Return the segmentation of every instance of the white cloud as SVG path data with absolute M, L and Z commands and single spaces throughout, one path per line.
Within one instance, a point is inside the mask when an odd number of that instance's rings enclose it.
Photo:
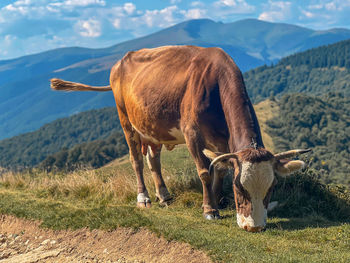
M 193 7 L 204 7 L 205 5 L 203 2 L 199 1 L 193 1 L 195 2 L 191 2 L 190 6 Z
M 350 7 L 350 0 L 336 0 L 334 1 L 327 1 L 329 2 L 324 1 L 320 1 L 320 3 L 308 5 L 307 8 L 307 9 L 316 10 L 322 11 L 320 10 L 329 11 L 343 11 L 346 9 Z
M 116 29 L 120 29 L 121 27 L 121 19 L 120 18 L 116 18 L 115 20 L 114 18 L 113 25 Z
M 291 18 L 292 16 L 292 4 L 291 2 L 273 1 L 269 0 L 267 5 L 266 3 L 265 7 L 265 11 L 260 14 L 258 18 L 258 19 L 266 21 L 274 22 L 278 22 L 285 21 Z
M 330 2 L 326 4 L 325 5 L 326 10 L 330 11 L 337 10 L 337 7 L 335 3 L 334 2 Z
M 251 14 L 255 11 L 255 7 L 249 4 L 244 0 L 219 0 L 214 2 L 209 6 L 207 8 L 207 14 L 208 14 L 210 18 L 214 19 L 225 20 L 231 19 L 234 17 L 236 18 L 242 15 Z
M 98 20 L 90 19 L 88 20 L 82 21 L 78 21 L 77 25 L 79 34 L 84 37 L 93 37 L 91 38 L 99 37 L 101 34 L 101 24 Z
M 129 15 L 133 14 L 136 9 L 136 6 L 132 3 L 125 3 L 123 7 L 127 14 Z
M 193 8 L 195 9 L 190 9 L 186 11 L 182 10 L 182 12 L 181 12 L 187 20 L 188 19 L 197 19 L 205 17 L 205 16 L 207 12 L 206 10 L 197 8 Z
M 141 21 L 143 21 L 148 27 L 152 27 L 154 26 L 162 28 L 171 25 L 175 22 L 174 13 L 179 10 L 177 6 L 170 6 L 160 10 L 154 9 L 156 10 L 146 10 L 145 14 L 141 17 Z
M 308 18 L 314 18 L 315 16 L 315 14 L 309 11 L 301 10 L 302 14 Z
M 85 6 L 94 5 L 98 5 L 105 6 L 106 4 L 104 0 L 65 0 L 67 1 L 63 2 L 63 5 L 68 6 L 81 6 L 81 7 Z
M 10 44 L 17 39 L 17 37 L 12 35 L 6 35 L 4 39 L 6 44 Z
M 244 0 L 219 0 L 215 2 L 214 1 L 213 6 L 219 10 L 224 11 L 228 12 L 226 13 L 239 14 L 243 14 L 250 13 L 254 11 L 255 11 L 255 7 L 251 5 L 250 5 Z
M 32 4 L 34 3 L 30 0 L 20 0 L 16 1 L 12 4 L 15 6 L 27 6 Z
M 28 13 L 29 9 L 29 8 L 25 6 L 21 6 L 14 4 L 10 4 L 6 6 L 5 5 L 4 9 L 11 12 L 16 12 L 21 14 L 22 15 L 26 15 Z
M 325 26 L 330 27 L 336 25 L 336 24 L 349 27 L 350 25 L 349 21 L 350 21 L 348 17 L 350 13 L 350 0 L 335 0 L 331 1 L 319 0 L 309 5 L 304 8 L 300 7 L 300 16 L 298 17 L 299 21 L 304 24 L 309 25 L 315 28 L 325 29 Z
M 306 8 L 311 9 L 317 9 L 315 10 L 319 9 L 322 9 L 323 8 L 323 4 L 312 4 L 314 5 L 310 5 Z
M 231 7 L 236 6 L 237 6 L 237 4 L 235 0 L 220 0 L 216 2 L 215 1 L 214 5 L 225 6 Z

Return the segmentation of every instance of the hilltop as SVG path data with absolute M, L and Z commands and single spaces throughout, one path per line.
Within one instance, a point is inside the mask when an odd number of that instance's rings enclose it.
M 285 56 L 314 47 L 331 43 L 350 38 L 350 30 L 344 29 L 334 29 L 319 31 L 288 24 L 271 23 L 253 19 L 248 19 L 226 24 L 205 19 L 187 21 L 173 26 L 147 36 L 115 45 L 111 47 L 102 49 L 89 49 L 77 47 L 58 49 L 10 60 L 0 61 L 0 139 L 35 130 L 44 124 L 61 117 L 65 117 L 86 110 L 114 105 L 113 95 L 109 92 L 105 93 L 59 93 L 51 91 L 49 87 L 49 79 L 55 77 L 95 85 L 108 85 L 110 67 L 128 51 L 167 45 L 197 45 L 206 47 L 217 46 L 223 48 L 236 62 L 243 72 L 264 64 L 269 65 Z

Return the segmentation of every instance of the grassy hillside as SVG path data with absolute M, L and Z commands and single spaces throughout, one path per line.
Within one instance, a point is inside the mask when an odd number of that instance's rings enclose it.
M 136 179 L 126 156 L 105 167 L 97 170 L 83 171 L 68 174 L 38 173 L 19 174 L 7 173 L 0 178 L 0 213 L 14 215 L 25 218 L 40 220 L 43 226 L 55 229 L 75 229 L 85 227 L 92 229 L 99 228 L 107 230 L 119 227 L 146 228 L 170 240 L 177 240 L 189 243 L 194 247 L 205 251 L 217 262 L 348 262 L 350 258 L 349 246 L 350 242 L 350 196 L 344 189 L 327 187 L 317 182 L 314 171 L 308 171 L 286 178 L 280 178 L 272 200 L 277 200 L 282 204 L 269 218 L 266 231 L 262 233 L 252 234 L 238 228 L 232 207 L 222 211 L 223 219 L 219 221 L 205 221 L 201 214 L 201 186 L 188 152 L 184 147 L 178 147 L 172 152 L 164 151 L 162 158 L 164 178 L 171 192 L 175 197 L 175 202 L 167 208 L 161 208 L 154 201 L 151 210 L 136 209 Z M 151 195 L 151 199 L 155 201 L 154 190 L 150 172 L 146 169 L 145 180 Z M 226 196 L 232 197 L 231 187 L 226 187 Z
M 350 40 L 346 40 L 338 43 L 313 49 L 284 58 L 274 66 L 262 66 L 245 73 L 244 76 L 248 92 L 253 101 L 260 101 L 272 95 L 282 95 L 286 93 L 296 93 L 300 92 L 315 95 L 321 95 L 330 92 L 340 92 L 349 98 L 350 94 Z
M 47 156 L 55 153 L 63 149 L 67 150 L 78 144 L 92 141 L 98 139 L 105 139 L 113 132 L 121 129 L 119 124 L 117 112 L 115 108 L 105 108 L 98 110 L 93 110 L 71 116 L 71 117 L 57 120 L 49 124 L 45 125 L 38 130 L 34 132 L 24 134 L 0 141 L 0 167 L 12 168 L 31 167 L 36 165 L 43 161 Z

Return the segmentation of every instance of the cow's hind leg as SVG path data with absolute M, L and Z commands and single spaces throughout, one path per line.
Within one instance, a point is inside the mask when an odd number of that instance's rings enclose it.
M 148 146 L 147 156 L 146 157 L 148 166 L 150 170 L 155 184 L 156 192 L 156 196 L 159 201 L 160 206 L 161 205 L 168 205 L 172 198 L 168 191 L 161 174 L 161 166 L 160 159 L 161 149 L 161 145 L 158 147 L 154 147 Z
M 205 146 L 204 140 L 202 136 L 199 131 L 201 129 L 194 127 L 186 127 L 184 130 L 185 139 L 189 150 L 195 162 L 198 174 L 202 183 L 203 189 L 203 209 L 204 217 L 209 220 L 214 219 L 219 219 L 220 217 L 215 197 L 212 190 L 213 181 L 213 177 L 210 176 L 208 170 L 210 162 L 209 160 L 203 153 Z
M 137 181 L 137 206 L 143 208 L 147 208 L 151 207 L 151 203 L 148 192 L 145 185 L 144 181 L 143 172 L 143 156 L 141 150 L 141 141 L 140 136 L 132 127 L 129 121 L 125 118 L 123 114 L 119 112 L 119 115 L 122 128 L 123 128 L 126 140 L 129 147 L 130 160 L 133 168 L 135 172 Z

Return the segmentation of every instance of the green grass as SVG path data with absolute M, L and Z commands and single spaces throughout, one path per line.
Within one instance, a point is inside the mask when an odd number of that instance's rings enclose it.
M 146 228 L 170 240 L 182 241 L 207 252 L 215 261 L 224 262 L 350 262 L 350 227 L 349 223 L 350 213 L 350 197 L 344 188 L 324 186 L 317 181 L 312 171 L 307 171 L 285 179 L 281 177 L 272 200 L 279 200 L 282 204 L 269 218 L 267 231 L 260 233 L 248 233 L 238 227 L 236 223 L 235 212 L 231 206 L 221 212 L 223 219 L 216 221 L 206 221 L 202 218 L 200 184 L 196 176 L 194 167 L 187 151 L 180 147 L 172 152 L 164 152 L 163 161 L 163 171 L 165 180 L 175 197 L 175 202 L 167 208 L 161 208 L 154 201 L 151 209 L 136 209 L 135 178 L 129 163 L 124 160 L 120 160 L 109 166 L 93 171 L 81 171 L 70 174 L 46 174 L 33 171 L 29 173 L 4 175 L 0 181 L 0 213 L 13 215 L 24 218 L 40 220 L 43 227 L 58 229 L 98 228 L 107 230 L 119 227 Z M 155 190 L 146 167 L 146 182 L 150 192 Z M 232 198 L 230 190 L 226 186 L 226 194 Z M 150 197 L 154 200 L 154 194 Z

